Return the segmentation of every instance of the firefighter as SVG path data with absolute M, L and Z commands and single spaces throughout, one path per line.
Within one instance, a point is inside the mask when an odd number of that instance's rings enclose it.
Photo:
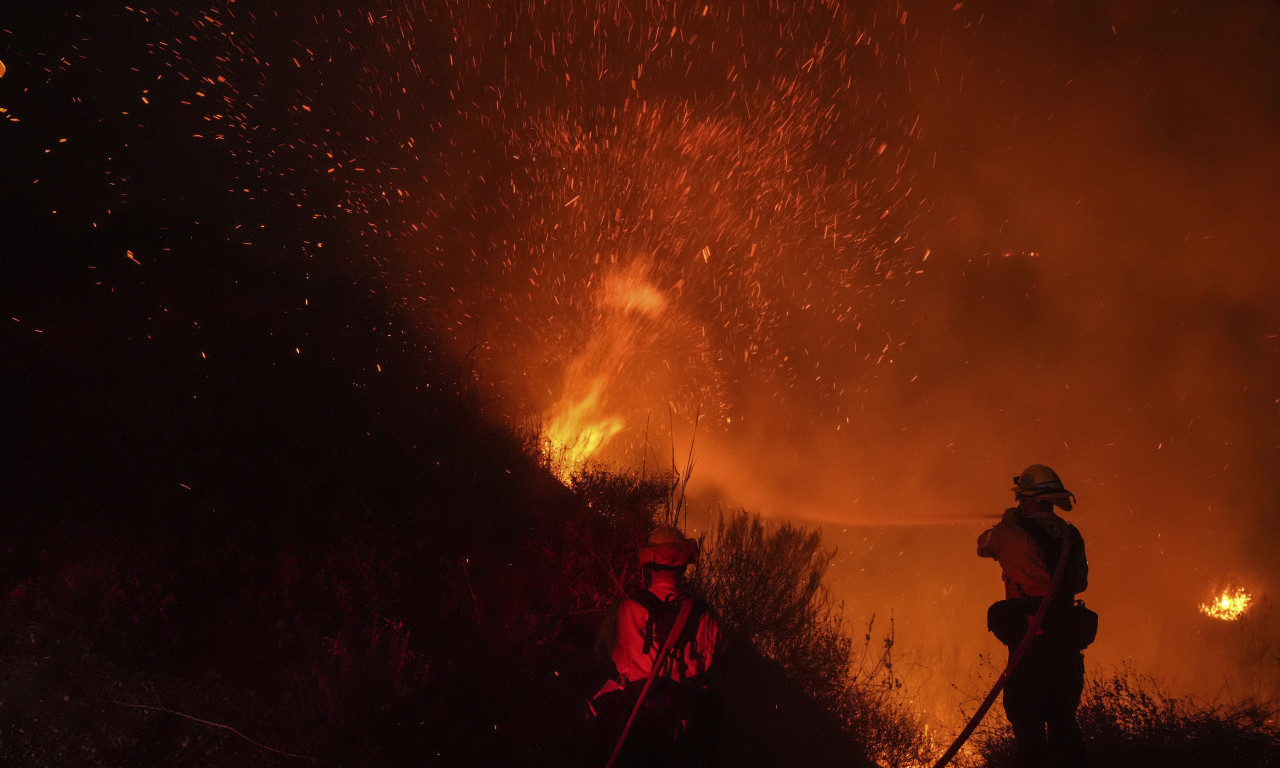
M 1083 649 L 1092 641 L 1097 617 L 1074 598 L 1087 587 L 1088 567 L 1083 538 L 1075 527 L 1055 514 L 1054 507 L 1070 512 L 1075 500 L 1052 468 L 1035 463 L 1014 478 L 1015 507 L 1006 510 L 998 524 L 982 533 L 977 542 L 977 555 L 995 559 L 1001 567 L 1006 599 L 990 607 L 987 626 L 1009 647 L 1011 660 L 1043 598 L 1050 599 L 1042 624 L 1017 666 L 1010 672 L 1003 694 L 1004 707 L 1016 741 L 1016 765 L 1020 768 L 1078 768 L 1085 765 L 1083 742 L 1076 718 L 1084 683 Z M 1050 594 L 1057 563 L 1065 549 L 1068 558 L 1058 588 Z
M 602 625 L 596 651 L 613 663 L 615 674 L 592 699 L 591 710 L 598 719 L 603 747 L 614 750 L 650 676 L 654 678 L 638 709 L 631 729 L 626 734 L 618 766 L 692 766 L 699 762 L 715 708 L 706 682 L 721 646 L 721 629 L 705 602 L 689 593 L 683 583 L 685 571 L 699 556 L 698 541 L 685 537 L 676 527 L 659 526 L 638 553 L 647 586 L 611 607 Z M 668 636 L 672 636 L 668 652 L 659 658 Z

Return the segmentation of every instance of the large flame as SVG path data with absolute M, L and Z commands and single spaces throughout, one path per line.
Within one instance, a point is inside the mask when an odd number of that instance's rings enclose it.
M 546 422 L 542 440 L 542 451 L 555 473 L 566 482 L 580 466 L 599 455 L 602 449 L 625 428 L 625 419 L 620 413 L 627 389 L 642 386 L 641 370 L 661 358 L 654 349 L 662 335 L 658 332 L 668 305 L 667 299 L 649 278 L 649 261 L 641 259 L 607 277 L 597 291 L 595 313 L 591 320 L 592 331 L 587 342 L 566 369 L 564 392 Z
M 553 470 L 561 480 L 568 482 L 574 471 L 594 456 L 615 436 L 622 430 L 624 423 L 620 417 L 602 412 L 601 395 L 605 382 L 603 376 L 597 375 L 591 380 L 584 394 L 568 400 L 553 416 L 545 428 L 542 440 L 542 449 Z
M 1234 621 L 1243 616 L 1248 609 L 1252 601 L 1252 596 L 1242 587 L 1227 587 L 1210 601 L 1200 606 L 1200 611 L 1210 617 L 1226 621 Z

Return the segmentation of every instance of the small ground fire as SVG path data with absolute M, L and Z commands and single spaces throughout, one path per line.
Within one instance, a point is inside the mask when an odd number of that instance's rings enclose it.
M 1243 617 L 1251 605 L 1253 598 L 1243 587 L 1227 587 L 1208 602 L 1201 604 L 1200 610 L 1203 614 L 1212 618 L 1227 621 L 1234 621 Z

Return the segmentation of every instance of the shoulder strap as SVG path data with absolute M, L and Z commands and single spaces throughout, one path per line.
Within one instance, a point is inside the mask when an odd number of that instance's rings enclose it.
M 704 603 L 691 595 L 683 595 L 679 600 L 669 603 L 664 601 L 645 588 L 631 595 L 630 599 L 644 607 L 648 615 L 642 652 L 648 654 L 653 648 L 667 645 L 673 648 L 681 648 L 694 640 L 697 628 L 697 618 L 707 610 Z
M 1016 518 L 1019 525 L 1034 539 L 1044 558 L 1046 567 L 1051 574 L 1055 572 L 1059 560 L 1061 556 L 1064 541 L 1053 536 L 1041 525 L 1035 519 L 1020 515 Z
M 1068 538 L 1071 539 L 1073 555 L 1065 566 L 1066 572 L 1062 581 L 1063 585 L 1073 583 L 1074 573 L 1079 565 L 1074 555 L 1081 551 L 1083 544 L 1083 539 L 1078 530 L 1068 522 L 1063 521 L 1063 538 L 1054 537 L 1037 520 L 1019 515 L 1017 519 L 1018 524 L 1033 538 L 1043 555 L 1046 566 L 1050 573 L 1055 572 Z M 1061 595 L 1064 590 L 1060 584 L 1057 594 Z M 1071 590 L 1067 587 L 1068 595 Z
M 641 589 L 630 595 L 629 598 L 640 604 L 643 607 L 651 614 L 663 611 L 667 604 L 647 589 Z
M 696 600 L 690 596 L 682 601 L 674 623 L 666 637 L 659 655 L 659 665 L 669 670 L 676 658 L 672 655 L 689 623 L 690 616 L 692 615 Z M 683 671 L 678 675 L 683 678 Z
M 644 628 L 642 653 L 648 654 L 655 648 L 661 647 L 671 632 L 677 606 L 666 602 L 646 589 L 641 589 L 631 597 L 646 609 L 647 617 Z

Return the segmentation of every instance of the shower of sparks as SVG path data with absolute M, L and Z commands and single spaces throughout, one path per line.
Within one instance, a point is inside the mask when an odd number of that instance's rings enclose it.
M 476 3 L 469 0 L 378 0 L 353 11 L 308 4 L 303 11 L 250 0 L 219 0 L 192 14 L 136 5 L 88 12 L 69 21 L 76 29 L 47 50 L 9 60 L 8 81 L 69 94 L 77 109 L 105 108 L 73 141 L 110 130 L 123 146 L 101 158 L 106 200 L 94 227 L 125 210 L 145 182 L 121 171 L 122 157 L 142 152 L 153 132 L 186 133 L 181 151 L 227 157 L 226 177 L 196 181 L 219 189 L 242 219 L 217 225 L 230 247 L 252 249 L 271 242 L 315 260 L 363 259 L 385 295 L 405 307 L 511 400 L 513 418 L 538 413 L 549 424 L 590 400 L 595 411 L 580 418 L 639 427 L 650 413 L 699 411 L 723 426 L 732 416 L 745 383 L 840 413 L 857 366 L 892 361 L 894 344 L 877 327 L 876 314 L 918 270 L 922 255 L 906 241 L 905 230 L 926 202 L 912 192 L 908 155 L 916 133 L 903 52 L 911 29 L 900 3 L 759 0 L 730 5 L 678 0 Z M 620 308 L 605 295 L 621 281 L 640 286 L 660 313 Z M 284 216 L 315 234 L 282 244 L 268 238 L 285 227 Z M 92 90 L 109 81 L 124 110 Z
M 1207 616 L 1226 621 L 1234 621 L 1242 617 L 1248 610 L 1252 602 L 1252 597 L 1245 589 L 1237 587 L 1228 587 L 1210 601 L 1200 605 L 1200 611 Z
M 867 11 L 836 3 L 752 3 L 734 7 L 678 2 L 505 5 L 448 4 L 435 18 L 449 27 L 456 82 L 449 85 L 451 111 L 427 174 L 443 188 L 425 204 L 406 244 L 430 299 L 424 308 L 435 326 L 457 340 L 460 350 L 478 346 L 482 365 L 493 378 L 527 384 L 525 398 L 536 408 L 556 404 L 577 412 L 589 391 L 599 417 L 622 414 L 633 429 L 654 411 L 699 409 L 723 423 L 732 417 L 736 389 L 748 379 L 769 381 L 780 390 L 797 389 L 837 404 L 845 386 L 828 364 L 862 355 L 870 364 L 884 359 L 882 345 L 863 332 L 864 315 L 886 283 L 911 276 L 916 257 L 901 233 L 921 202 L 913 198 L 906 163 L 914 121 L 902 119 L 905 85 L 893 53 L 906 33 L 905 16 L 895 7 Z M 629 274 L 668 307 L 661 314 L 613 313 L 602 324 L 599 291 L 619 274 Z M 618 343 L 619 335 L 644 335 L 645 343 Z M 600 345 L 609 346 L 612 368 L 602 366 Z M 623 333 L 627 321 L 644 327 Z

